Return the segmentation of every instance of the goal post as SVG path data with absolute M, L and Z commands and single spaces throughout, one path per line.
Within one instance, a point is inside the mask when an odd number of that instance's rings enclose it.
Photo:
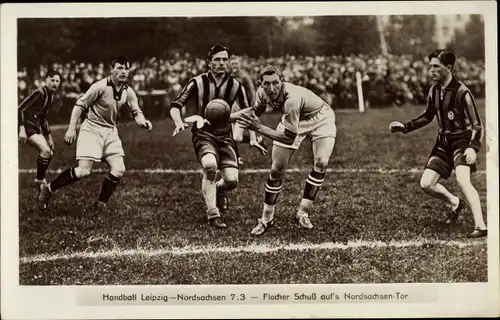
M 356 82 L 358 101 L 358 106 L 360 113 L 365 112 L 365 105 L 363 93 L 362 78 L 362 76 L 360 72 L 358 70 L 356 73 Z

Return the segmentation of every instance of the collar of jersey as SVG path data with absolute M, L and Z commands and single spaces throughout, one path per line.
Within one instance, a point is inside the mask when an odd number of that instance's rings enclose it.
M 217 85 L 217 83 L 214 77 L 213 77 L 211 72 L 207 72 L 208 79 L 212 82 Z M 221 82 L 222 85 L 227 79 L 228 79 L 229 75 L 226 71 L 223 79 Z
M 460 86 L 460 84 L 457 79 L 453 76 L 451 81 L 450 82 L 444 89 L 445 90 L 457 91 Z M 443 89 L 442 87 L 439 88 Z
M 109 76 L 107 79 L 107 86 L 111 86 L 116 89 L 116 87 L 112 81 L 111 80 Z M 128 83 L 126 82 L 124 82 L 122 86 L 122 90 L 128 87 Z

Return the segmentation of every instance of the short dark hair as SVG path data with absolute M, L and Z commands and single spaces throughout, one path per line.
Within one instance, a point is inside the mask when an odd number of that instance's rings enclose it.
M 128 65 L 130 68 L 131 63 L 129 59 L 125 56 L 120 56 L 113 58 L 111 62 L 111 67 L 114 68 L 117 63 L 125 65 Z
M 433 58 L 437 58 L 442 64 L 446 66 L 451 65 L 452 69 L 453 69 L 456 58 L 455 54 L 452 51 L 448 50 L 437 50 L 433 52 L 428 56 L 429 61 L 433 59 Z
M 271 75 L 275 74 L 279 76 L 280 80 L 283 76 L 281 70 L 277 67 L 276 66 L 268 65 L 261 69 L 261 70 L 259 74 L 259 79 L 262 81 L 264 75 Z
M 228 47 L 218 44 L 216 44 L 210 48 L 207 56 L 208 60 L 211 60 L 213 56 L 219 52 L 226 51 L 228 52 L 228 56 L 232 55 L 231 54 L 230 50 Z
M 62 78 L 59 72 L 55 70 L 49 70 L 46 75 L 46 78 L 51 77 L 51 78 L 57 75 L 61 81 L 62 79 Z

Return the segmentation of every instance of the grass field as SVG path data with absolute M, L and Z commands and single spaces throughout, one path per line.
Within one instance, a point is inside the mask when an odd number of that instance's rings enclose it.
M 262 237 L 251 237 L 250 232 L 261 212 L 264 185 L 271 159 L 242 145 L 241 151 L 245 164 L 240 175 L 240 186 L 230 196 L 230 212 L 224 217 L 230 228 L 223 230 L 214 230 L 207 225 L 201 191 L 201 174 L 192 148 L 190 131 L 173 138 L 172 122 L 168 120 L 154 121 L 155 131 L 148 133 L 131 123 L 123 123 L 118 127 L 126 153 L 126 166 L 130 171 L 123 178 L 104 213 L 95 214 L 90 208 L 99 191 L 104 174 L 99 172 L 58 192 L 52 200 L 49 212 L 43 215 L 36 206 L 37 193 L 33 183 L 34 173 L 27 170 L 35 167 L 37 153 L 25 146 L 19 148 L 19 188 L 20 283 L 24 285 L 79 284 L 234 284 L 275 283 L 376 283 L 399 282 L 472 282 L 487 281 L 487 247 L 485 239 L 469 240 L 464 236 L 474 228 L 471 214 L 468 210 L 453 227 L 445 227 L 441 222 L 446 214 L 446 206 L 424 194 L 419 187 L 420 171 L 435 141 L 436 124 L 407 135 L 393 135 L 388 132 L 388 124 L 394 120 L 407 120 L 419 114 L 424 107 L 407 107 L 368 111 L 363 113 L 337 111 L 338 139 L 325 182 L 318 196 L 311 219 L 316 228 L 310 231 L 299 230 L 292 222 L 312 160 L 310 144 L 307 140 L 293 157 L 289 167 L 296 170 L 286 174 L 284 188 L 277 205 L 277 224 Z M 64 130 L 54 130 L 56 153 L 50 169 L 63 169 L 74 164 L 75 149 L 63 145 Z M 484 213 L 486 218 L 486 190 L 485 153 L 483 148 L 478 159 L 478 171 L 472 179 L 481 196 Z M 443 183 L 451 190 L 461 195 L 456 183 L 451 179 Z M 279 116 L 270 114 L 264 121 L 274 125 Z M 165 169 L 155 172 L 144 172 L 145 169 Z M 484 104 L 481 100 L 482 115 L 484 120 Z M 56 173 L 50 172 L 48 178 L 53 179 Z

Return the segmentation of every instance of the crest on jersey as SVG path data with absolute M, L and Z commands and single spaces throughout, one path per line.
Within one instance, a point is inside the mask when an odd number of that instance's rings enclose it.
M 449 120 L 453 120 L 455 117 L 455 113 L 454 115 L 453 111 L 449 111 L 448 114 L 448 116 Z

